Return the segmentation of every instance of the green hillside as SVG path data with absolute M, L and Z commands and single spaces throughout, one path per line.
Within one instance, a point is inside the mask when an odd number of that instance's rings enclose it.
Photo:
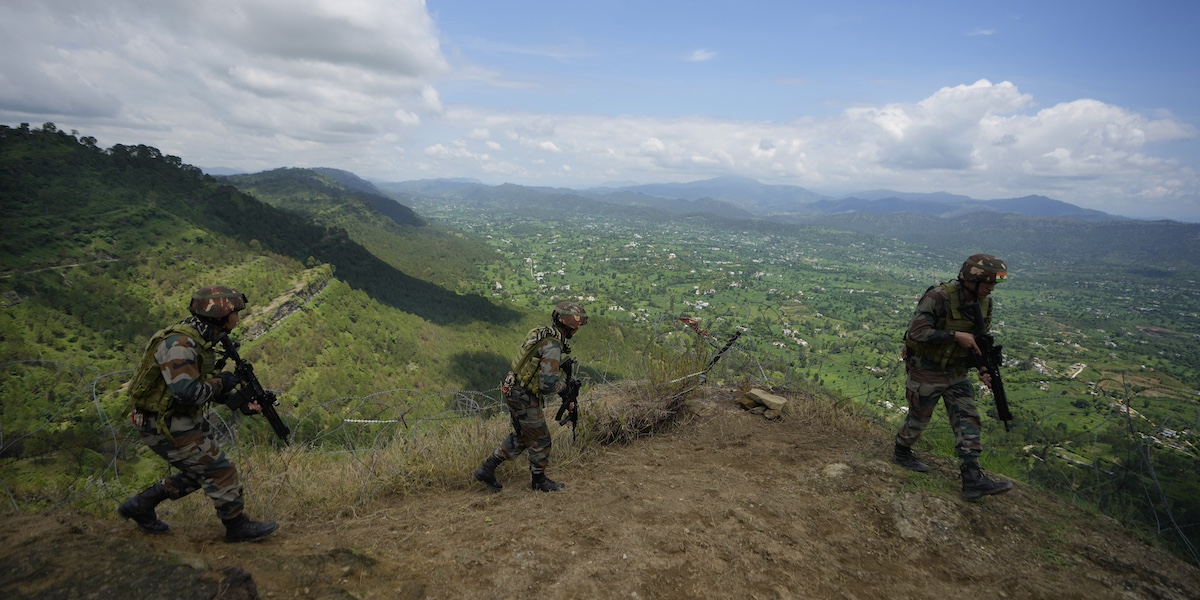
M 331 169 L 301 169 L 285 168 L 254 174 L 219 178 L 267 204 L 306 216 L 315 223 L 345 231 L 349 238 L 395 269 L 437 285 L 454 289 L 460 288 L 477 275 L 479 265 L 493 260 L 493 256 L 480 244 L 442 228 L 430 225 L 410 208 L 385 196 L 371 184 L 345 172 Z
M 433 282 L 472 277 L 481 256 L 463 236 L 422 225 L 397 225 L 334 182 L 311 193 L 325 194 L 305 211 L 276 207 L 147 146 L 116 146 L 106 150 L 48 124 L 42 128 L 0 127 L 0 207 L 4 212 L 0 283 L 0 365 L 4 366 L 0 402 L 0 446 L 7 457 L 35 457 L 57 448 L 104 451 L 109 424 L 124 422 L 125 400 L 119 391 L 150 333 L 185 316 L 191 291 L 212 282 L 233 286 L 250 296 L 250 308 L 238 331 L 261 378 L 285 397 L 284 417 L 299 423 L 297 440 L 320 437 L 347 418 L 407 412 L 411 419 L 452 409 L 458 390 L 485 392 L 495 389 L 513 350 L 527 329 L 545 321 L 552 298 L 527 312 L 500 305 L 488 298 Z M 582 360 L 605 365 L 606 377 L 620 379 L 627 367 L 611 357 L 624 355 L 637 335 L 600 317 L 588 327 L 611 347 L 578 350 Z M 364 245 L 378 242 L 385 232 L 417 239 L 380 246 L 379 257 Z M 444 270 L 423 279 L 401 269 L 410 265 L 431 265 Z M 353 209 L 325 223 L 314 213 L 329 215 L 349 204 Z M 285 175 L 320 179 L 313 172 L 294 170 Z M 362 399 L 382 392 L 383 406 Z M 364 244 L 357 242 L 349 229 L 363 233 Z

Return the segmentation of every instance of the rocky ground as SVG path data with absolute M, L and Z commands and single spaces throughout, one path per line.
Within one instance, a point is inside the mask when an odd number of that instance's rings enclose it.
M 285 520 L 276 534 L 260 544 L 225 545 L 217 520 L 178 522 L 166 536 L 144 536 L 128 521 L 63 512 L 5 514 L 0 517 L 0 598 L 309 598 L 731 598 L 877 598 L 1200 599 L 1200 570 L 1133 535 L 1113 521 L 1076 508 L 1020 482 L 1014 492 L 972 503 L 959 499 L 956 464 L 935 458 L 931 474 L 910 473 L 891 464 L 888 435 L 852 419 L 834 418 L 796 396 L 781 420 L 773 421 L 741 410 L 731 390 L 718 390 L 697 404 L 700 415 L 667 433 L 604 451 L 575 465 L 551 469 L 550 475 L 568 485 L 562 493 L 531 493 L 523 464 L 507 464 L 499 471 L 506 489 L 494 495 L 466 479 L 459 489 L 380 501 L 349 518 L 328 522 Z M 159 512 L 169 522 L 173 506 Z

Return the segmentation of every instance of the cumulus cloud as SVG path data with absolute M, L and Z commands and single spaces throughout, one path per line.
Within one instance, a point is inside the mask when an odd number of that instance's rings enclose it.
M 412 113 L 403 109 L 397 109 L 394 115 L 397 121 L 405 125 L 415 126 L 420 125 L 421 121 L 420 116 L 414 113 Z
M 1157 214 L 1179 213 L 1180 203 L 1194 203 L 1200 189 L 1200 181 L 1191 168 L 1148 153 L 1147 144 L 1195 138 L 1195 128 L 1168 116 L 1152 117 L 1094 100 L 1076 100 L 1038 109 L 1034 98 L 1010 82 L 983 81 L 946 87 L 915 103 L 852 108 L 825 119 L 805 118 L 785 123 L 734 121 L 709 118 L 658 118 L 630 116 L 503 114 L 490 111 L 456 110 L 443 115 L 442 125 L 468 132 L 482 121 L 532 150 L 547 150 L 546 141 L 570 158 L 573 169 L 569 179 L 560 172 L 538 170 L 536 159 L 544 158 L 544 152 L 510 158 L 539 183 L 570 186 L 600 183 L 618 173 L 622 179 L 645 181 L 687 181 L 728 174 L 752 177 L 766 182 L 806 186 L 819 191 L 851 191 L 883 187 L 907 191 L 950 191 L 980 198 L 1001 198 L 1040 194 L 1120 214 L 1143 214 L 1152 199 Z M 449 176 L 455 166 L 445 165 Z
M 212 147 L 258 143 L 265 156 L 282 146 L 303 147 L 307 142 L 354 145 L 368 136 L 388 136 L 392 129 L 419 126 L 422 114 L 436 114 L 444 108 L 431 80 L 448 69 L 433 24 L 421 0 L 386 2 L 344 2 L 337 0 L 214 0 L 202 3 L 163 3 L 144 0 L 71 1 L 46 2 L 14 0 L 0 4 L 0 51 L 21 61 L 6 61 L 0 76 L 0 118 L 7 122 L 35 118 L 68 122 L 109 143 L 147 143 L 175 153 L 190 148 L 193 161 L 217 161 L 216 153 L 196 155 L 204 139 Z M 287 162 L 282 154 L 261 159 L 271 167 Z
M 979 165 L 975 150 L 980 122 L 994 114 L 1011 114 L 1029 105 L 1033 98 L 1018 92 L 1015 86 L 1007 82 L 994 85 L 984 79 L 972 84 L 943 89 L 914 105 L 893 104 L 877 108 L 853 109 L 845 114 L 854 130 L 863 129 L 863 135 L 875 152 L 874 161 L 885 167 L 915 169 L 964 169 Z

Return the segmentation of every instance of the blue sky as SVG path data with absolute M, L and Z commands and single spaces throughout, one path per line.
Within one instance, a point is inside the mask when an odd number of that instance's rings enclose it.
M 1200 3 L 1192 2 L 732 2 L 539 2 L 368 0 L 211 0 L 201 3 L 169 3 L 150 0 L 5 0 L 0 9 L 0 124 L 48 122 L 98 138 L 100 145 L 145 143 L 195 165 L 255 171 L 285 166 L 342 168 L 376 181 L 468 176 L 489 183 L 586 187 L 605 183 L 691 181 L 732 174 L 834 195 L 881 188 L 912 192 L 944 191 L 987 199 L 1039 194 L 1116 214 L 1200 221 L 1200 44 L 1191 30 L 1200 22 Z

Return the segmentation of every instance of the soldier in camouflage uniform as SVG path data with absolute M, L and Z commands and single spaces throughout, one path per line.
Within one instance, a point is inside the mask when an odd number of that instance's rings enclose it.
M 514 431 L 505 439 L 473 474 L 474 479 L 485 484 L 494 492 L 499 492 L 503 486 L 495 477 L 495 469 L 504 461 L 514 459 L 527 449 L 533 490 L 545 492 L 559 491 L 565 486 L 546 477 L 545 472 L 551 448 L 552 440 L 543 412 L 546 398 L 566 391 L 569 385 L 578 385 L 564 381 L 560 367 L 564 354 L 571 353 L 568 341 L 588 320 L 585 310 L 575 303 L 566 301 L 558 303 L 552 313 L 552 326 L 532 329 L 512 362 L 512 366 L 501 387 L 510 415 Z
M 141 364 L 129 386 L 134 406 L 131 417 L 145 444 L 179 471 L 121 504 L 117 512 L 121 517 L 133 520 L 144 533 L 166 534 L 170 527 L 156 517 L 155 507 L 166 499 L 176 500 L 201 489 L 212 499 L 217 515 L 226 526 L 226 542 L 259 541 L 274 532 L 278 523 L 253 521 L 244 515 L 242 487 L 237 470 L 210 435 L 210 426 L 204 415 L 208 402 L 225 402 L 231 389 L 240 382 L 232 372 L 218 372 L 213 345 L 238 324 L 240 311 L 246 307 L 246 297 L 236 290 L 222 286 L 207 286 L 195 291 L 189 305 L 190 317 L 155 334 L 147 346 Z M 256 403 L 251 403 L 248 408 L 255 413 L 262 409 Z
M 921 298 L 905 335 L 906 397 L 909 411 L 895 439 L 893 462 L 920 473 L 930 469 L 913 454 L 912 447 L 925 430 L 940 399 L 944 400 L 950 425 L 955 435 L 963 486 L 961 495 L 968 500 L 1009 491 L 1014 486 L 1009 481 L 991 481 L 981 473 L 978 461 L 981 452 L 980 417 L 964 360 L 972 353 L 981 354 L 974 333 L 982 322 L 984 332 L 990 327 L 992 316 L 992 290 L 1007 278 L 1007 265 L 995 256 L 975 253 L 964 261 L 956 281 L 930 287 Z M 992 378 L 985 368 L 979 368 L 978 377 L 990 388 Z

